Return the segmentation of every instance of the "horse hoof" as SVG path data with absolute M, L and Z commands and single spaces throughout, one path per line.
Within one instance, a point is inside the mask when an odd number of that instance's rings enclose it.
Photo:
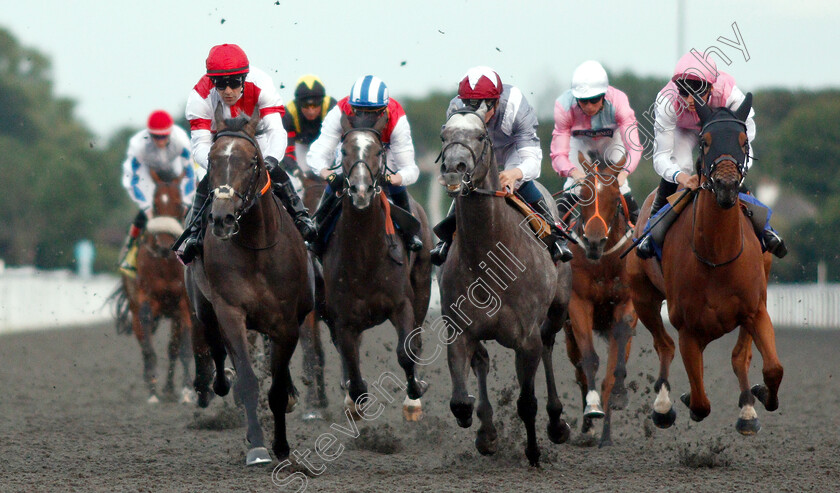
M 581 433 L 583 434 L 587 434 L 591 432 L 593 428 L 593 422 L 591 418 L 585 417 L 584 417 L 582 421 L 581 428 Z
M 684 403 L 685 406 L 690 408 L 690 394 L 688 393 L 684 393 L 680 396 L 680 400 Z
M 407 395 L 403 404 L 403 416 L 405 421 L 410 422 L 416 422 L 422 420 L 423 416 L 421 401 L 418 399 L 410 399 Z
M 450 402 L 450 408 L 452 413 L 456 418 L 458 425 L 463 428 L 469 428 L 472 423 L 472 416 L 474 407 L 475 397 L 469 394 L 467 402 Z
M 289 395 L 288 397 L 286 409 L 286 414 L 289 414 L 293 412 L 296 407 L 297 403 L 297 399 L 295 396 Z
M 197 394 L 197 403 L 198 407 L 203 408 L 208 407 L 210 402 L 215 394 L 212 393 L 208 391 L 202 391 Z
M 628 402 L 628 396 L 626 391 L 619 394 L 612 394 L 609 401 L 609 405 L 610 409 L 615 410 L 623 410 L 627 408 Z
M 246 466 L 250 466 L 271 463 L 272 460 L 266 447 L 256 447 L 249 450 L 246 457 Z
M 659 413 L 653 410 L 652 416 L 652 420 L 655 426 L 662 429 L 666 429 L 672 426 L 676 419 L 676 410 L 672 407 L 668 412 L 664 413 Z
M 305 412 L 301 416 L 301 421 L 316 421 L 321 420 L 321 421 L 325 420 L 324 414 L 321 410 L 317 409 L 313 409 Z
M 535 450 L 530 450 L 526 447 L 525 454 L 528 459 L 531 466 L 537 468 L 539 467 L 539 461 L 540 453 L 538 448 L 533 449 Z
M 361 413 L 359 411 L 354 401 L 350 398 L 349 394 L 345 394 L 344 406 L 346 410 L 354 421 L 358 421 L 362 419 Z
M 599 449 L 605 447 L 610 447 L 614 444 L 610 438 L 602 438 L 598 445 Z
M 605 413 L 599 405 L 593 406 L 587 405 L 584 411 L 584 417 L 591 419 L 599 419 L 604 417 Z
M 565 443 L 570 438 L 571 432 L 571 428 L 564 420 L 560 419 L 555 423 L 549 422 L 547 426 L 547 433 L 549 438 L 553 443 L 558 444 Z
M 751 388 L 751 392 L 764 406 L 767 411 L 772 411 L 776 410 L 777 406 L 771 409 L 768 405 L 769 399 L 769 392 L 768 388 L 764 385 L 756 384 Z
M 158 397 L 156 395 L 152 394 L 147 400 L 147 404 L 158 404 L 160 401 Z
M 495 432 L 492 433 L 493 437 L 491 438 L 487 437 L 488 433 L 485 434 L 479 433 L 475 441 L 475 446 L 479 453 L 486 456 L 495 454 L 498 449 L 498 440 Z
M 191 404 L 197 402 L 197 395 L 195 391 L 187 386 L 183 387 L 181 392 L 181 396 L 178 403 L 185 404 Z
M 739 418 L 736 423 L 736 430 L 741 434 L 747 436 L 751 436 L 756 434 L 760 431 L 761 427 L 758 419 L 745 419 Z

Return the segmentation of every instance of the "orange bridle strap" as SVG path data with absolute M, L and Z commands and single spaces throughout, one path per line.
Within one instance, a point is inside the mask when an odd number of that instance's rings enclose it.
M 587 221 L 584 227 L 584 231 L 588 227 L 590 222 L 596 218 L 600 219 L 604 226 L 606 232 L 609 232 L 609 228 L 606 222 L 600 213 L 599 204 L 599 200 L 597 190 L 597 184 L 593 191 L 595 196 L 595 210 L 596 208 L 595 214 L 591 217 Z
M 385 223 L 386 234 L 391 235 L 395 235 L 395 229 L 391 218 L 390 211 L 390 204 L 384 191 L 380 192 L 380 198 L 382 202 L 385 215 L 386 225 Z

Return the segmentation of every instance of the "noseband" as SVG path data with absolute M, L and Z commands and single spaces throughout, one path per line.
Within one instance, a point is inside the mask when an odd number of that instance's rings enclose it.
M 269 189 L 271 184 L 271 180 L 266 169 L 267 182 L 257 195 L 257 186 L 262 159 L 260 149 L 255 139 L 249 135 L 241 131 L 231 131 L 225 130 L 214 134 L 214 142 L 220 137 L 231 137 L 245 139 L 255 147 L 255 153 L 250 162 L 253 168 L 245 193 L 241 193 L 228 184 L 221 185 L 217 187 L 210 192 L 211 197 L 226 200 L 231 200 L 235 196 L 241 199 L 242 203 L 239 209 L 234 211 L 234 220 L 235 226 L 234 235 L 238 233 L 239 229 L 239 221 L 242 216 L 255 205 L 258 197 L 264 195 Z

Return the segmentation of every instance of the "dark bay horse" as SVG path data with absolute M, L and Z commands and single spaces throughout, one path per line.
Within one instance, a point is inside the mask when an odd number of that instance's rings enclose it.
M 623 205 L 617 177 L 624 166 L 625 159 L 618 163 L 608 163 L 601 155 L 590 155 L 588 161 L 581 153 L 579 158 L 587 177 L 579 184 L 578 203 L 580 213 L 573 234 L 578 244 L 571 246 L 575 255 L 572 261 L 572 294 L 569 306 L 570 323 L 566 332 L 567 354 L 575 367 L 577 381 L 581 389 L 584 408 L 583 433 L 592 428 L 594 418 L 604 418 L 600 446 L 611 445 L 611 409 L 624 409 L 627 403 L 627 394 L 624 382 L 632 335 L 637 321 L 631 299 L 625 260 L 619 256 L 632 233 L 627 221 L 627 212 Z M 593 345 L 593 331 L 609 341 L 607 371 L 601 387 L 601 399 L 596 390 L 595 380 L 599 359 Z
M 271 367 L 272 383 L 269 393 L 269 404 L 274 417 L 274 437 L 273 450 L 278 461 L 288 457 L 290 450 L 286 437 L 285 413 L 296 395 L 288 365 L 298 340 L 300 323 L 313 306 L 313 293 L 310 268 L 304 242 L 289 216 L 271 193 L 269 179 L 255 136 L 259 115 L 258 111 L 250 118 L 223 119 L 220 105 L 215 112 L 216 135 L 209 156 L 209 174 L 211 197 L 207 227 L 213 233 L 206 236 L 202 256 L 188 266 L 186 275 L 188 291 L 198 319 L 193 337 L 196 366 L 195 387 L 199 395 L 199 406 L 207 406 L 210 397 L 209 386 L 215 362 L 214 393 L 225 396 L 230 385 L 223 369 L 227 353 L 231 355 L 236 375 L 235 392 L 246 409 L 248 450 L 246 465 L 271 462 L 257 414 L 259 386 L 250 359 L 246 331 L 253 330 L 267 335 L 271 342 Z
M 423 208 L 411 199 L 412 213 L 421 223 L 420 233 L 425 247 L 417 252 L 408 252 L 392 231 L 386 232 L 390 219 L 387 199 L 381 189 L 386 181 L 385 151 L 379 134 L 387 122 L 384 114 L 371 128 L 353 128 L 346 116 L 342 118 L 341 164 L 345 180 L 339 193 L 343 195 L 341 213 L 322 257 L 325 301 L 318 310 L 330 328 L 333 340 L 341 356 L 343 365 L 343 384 L 348 392 L 344 403 L 353 411 L 362 406 L 368 387 L 361 374 L 359 350 L 362 332 L 387 320 L 391 322 L 398 334 L 397 358 L 406 375 L 406 398 L 403 404 L 404 415 L 410 422 L 422 417 L 420 398 L 429 386 L 416 376 L 416 363 L 409 354 L 420 355 L 420 338 L 415 336 L 406 343 L 409 334 L 424 321 L 430 300 L 431 282 L 430 249 L 432 245 L 431 231 Z
M 440 283 L 442 314 L 448 330 L 448 362 L 453 389 L 449 407 L 461 427 L 471 427 L 475 398 L 466 391 L 470 366 L 478 379 L 479 401 L 476 413 L 481 423 L 475 443 L 478 451 L 485 455 L 495 453 L 498 447 L 497 432 L 492 420 L 493 412 L 487 392 L 487 376 L 489 369 L 489 355 L 482 341 L 493 340 L 514 351 L 520 390 L 517 406 L 518 414 L 525 424 L 527 435 L 526 455 L 531 465 L 538 466 L 540 456 L 535 429 L 537 409 L 534 382 L 541 358 L 544 362 L 549 390 L 548 412 L 549 418 L 548 435 L 557 444 L 569 438 L 569 427 L 561 417 L 562 405 L 556 395 L 551 359 L 554 337 L 566 320 L 571 280 L 570 266 L 563 264 L 555 266 L 547 249 L 523 223 L 523 215 L 510 207 L 499 190 L 499 172 L 484 119 L 487 107 L 482 105 L 476 113 L 465 110 L 454 113 L 447 121 L 441 133 L 443 143 L 441 171 L 442 181 L 450 195 L 454 195 L 457 230 L 447 259 L 441 268 Z
M 140 239 L 137 260 L 137 276 L 133 279 L 123 275 L 122 284 L 131 317 L 132 330 L 141 347 L 144 364 L 144 378 L 150 395 L 148 403 L 159 403 L 156 374 L 157 358 L 154 350 L 152 338 L 162 317 L 171 320 L 171 333 L 168 348 L 169 364 L 164 394 L 171 400 L 175 400 L 174 379 L 176 361 L 180 359 L 183 369 L 181 402 L 194 402 L 195 396 L 190 385 L 190 346 L 189 335 L 193 324 L 184 282 L 184 269 L 169 247 L 183 231 L 182 219 L 184 214 L 180 186 L 182 176 L 171 176 L 151 170 L 155 186 L 152 213 Z
M 774 330 L 766 308 L 766 291 L 771 259 L 769 252 L 764 255 L 750 222 L 741 211 L 738 192 L 745 172 L 747 141 L 745 120 L 751 108 L 752 94 L 747 94 L 746 99 L 735 112 L 723 107 L 713 111 L 700 101 L 695 104 L 702 128 L 700 135 L 700 156 L 697 163 L 701 184 L 692 204 L 687 205 L 671 227 L 664 241 L 661 266 L 656 259 L 643 260 L 634 255 L 629 256 L 628 269 L 635 308 L 642 323 L 651 331 L 660 361 L 660 373 L 654 387 L 657 396 L 654 405 L 653 422 L 664 429 L 674 424 L 675 413 L 670 400 L 669 367 L 674 355 L 674 342 L 665 330 L 660 315 L 661 300 L 667 299 L 669 318 L 678 331 L 680 351 L 690 382 L 690 392 L 681 396 L 693 420 L 700 421 L 710 414 L 711 407 L 703 384 L 703 351 L 710 342 L 739 327 L 739 337 L 732 354 L 732 365 L 740 386 L 738 432 L 747 435 L 755 434 L 761 428 L 753 405 L 757 396 L 768 412 L 778 408 L 778 389 L 784 372 L 776 353 Z M 762 356 L 764 385 L 749 386 L 748 375 L 753 339 Z M 652 193 L 645 202 L 640 221 L 647 221 L 653 197 Z M 635 237 L 642 235 L 639 227 Z

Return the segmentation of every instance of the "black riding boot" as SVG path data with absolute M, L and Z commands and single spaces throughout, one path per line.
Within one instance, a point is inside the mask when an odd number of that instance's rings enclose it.
M 662 179 L 658 188 L 657 193 L 651 207 L 650 218 L 654 217 L 664 206 L 667 202 L 668 196 L 676 192 L 678 185 Z M 636 249 L 636 253 L 640 258 L 647 259 L 651 258 L 656 255 L 652 237 L 654 233 L 652 230 L 638 245 Z M 656 229 L 663 232 L 657 235 L 662 237 L 657 239 L 661 241 L 664 240 L 664 233 L 675 219 L 678 214 L 670 212 L 668 218 L 663 218 L 657 226 Z
M 570 261 L 573 257 L 573 253 L 568 247 L 566 239 L 557 227 L 554 221 L 551 213 L 544 198 L 542 196 L 538 201 L 528 204 L 543 217 L 549 225 L 551 232 L 546 242 L 550 249 L 552 259 L 555 263 L 559 261 L 566 262 Z
M 629 221 L 634 225 L 637 223 L 640 210 L 639 206 L 637 202 L 630 191 L 623 195 L 627 205 L 629 217 Z
M 207 200 L 209 189 L 209 179 L 206 174 L 197 185 L 192 206 L 190 211 L 186 218 L 187 226 L 181 236 L 175 242 L 172 247 L 184 265 L 188 265 L 202 250 L 202 237 L 204 228 L 202 211 Z
M 324 192 L 317 208 L 312 217 L 316 226 L 317 232 L 316 239 L 310 243 L 310 250 L 317 256 L 321 256 L 325 248 L 325 240 L 324 236 L 331 218 L 335 216 L 341 203 L 341 198 L 333 191 L 328 187 Z
M 440 240 L 431 251 L 431 264 L 439 266 L 445 262 L 454 234 L 456 226 L 456 217 L 454 211 L 454 200 L 451 204 L 446 217 L 432 229 Z
M 300 232 L 304 240 L 310 242 L 314 241 L 317 236 L 316 226 L 310 217 L 302 201 L 295 191 L 292 183 L 286 171 L 280 166 L 267 166 L 272 183 L 273 194 L 280 199 L 287 211 L 292 216 L 295 225 Z
M 415 234 L 408 234 L 407 232 L 401 231 L 406 244 L 406 248 L 410 251 L 420 251 L 423 247 L 423 242 L 419 235 Z M 394 204 L 411 214 L 408 192 L 405 190 L 402 191 L 391 195 Z

